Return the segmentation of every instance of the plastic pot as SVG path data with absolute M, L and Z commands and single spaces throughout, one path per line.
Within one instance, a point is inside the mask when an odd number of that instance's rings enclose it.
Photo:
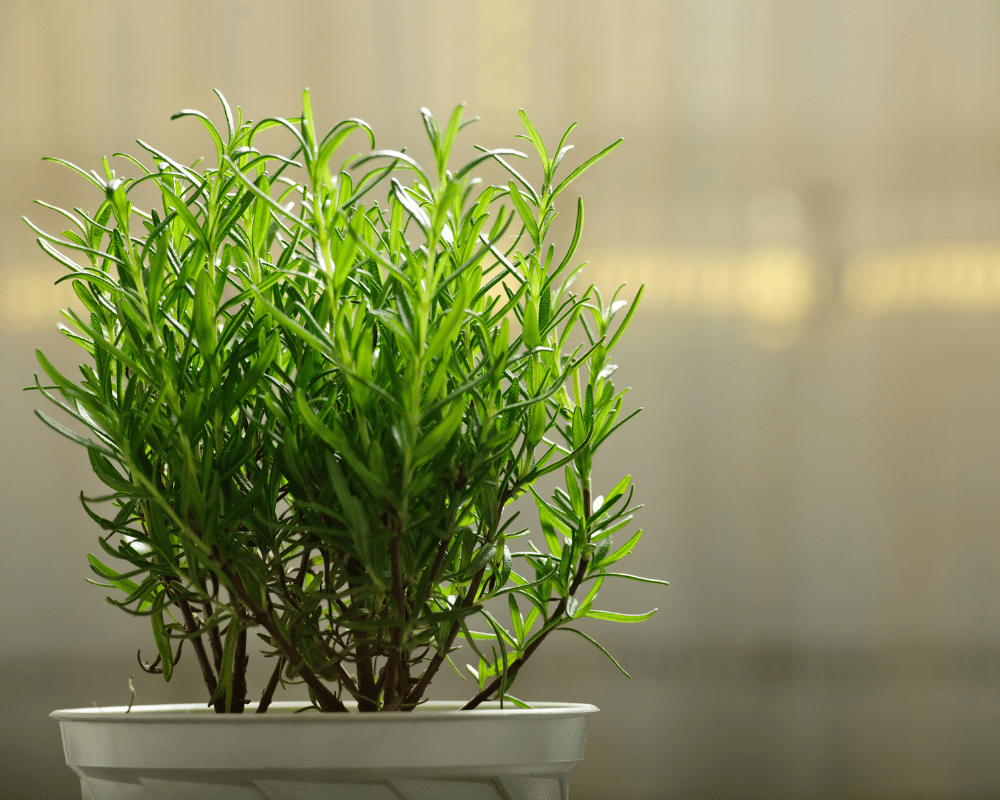
M 587 704 L 535 703 L 532 710 L 486 702 L 475 711 L 460 711 L 461 702 L 428 702 L 411 713 L 345 713 L 293 712 L 303 704 L 281 701 L 259 716 L 251 704 L 243 714 L 217 714 L 202 705 L 171 705 L 73 709 L 52 712 L 60 724 L 67 763 L 80 778 L 84 800 L 465 800 L 569 800 L 569 773 L 583 758 L 588 718 L 599 709 Z

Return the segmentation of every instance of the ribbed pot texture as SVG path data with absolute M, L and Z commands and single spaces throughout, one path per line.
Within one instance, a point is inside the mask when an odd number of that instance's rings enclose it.
M 599 710 L 591 704 L 534 703 L 531 710 L 490 702 L 473 711 L 461 711 L 459 702 L 428 702 L 411 713 L 342 713 L 294 712 L 303 703 L 273 703 L 266 714 L 256 715 L 251 704 L 243 715 L 217 714 L 202 705 L 145 706 L 59 710 L 51 714 L 60 724 L 67 763 L 81 779 L 83 800 L 569 800 L 569 773 L 583 758 L 588 717 Z

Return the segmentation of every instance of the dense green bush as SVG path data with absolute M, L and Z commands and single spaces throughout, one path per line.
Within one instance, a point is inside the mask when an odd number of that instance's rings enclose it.
M 582 617 L 634 622 L 647 618 L 594 610 L 595 595 L 608 576 L 650 580 L 608 571 L 638 542 L 640 531 L 614 549 L 611 536 L 630 523 L 632 490 L 628 476 L 597 497 L 592 486 L 592 457 L 626 418 L 609 357 L 637 307 L 590 289 L 576 295 L 574 258 L 583 225 L 583 200 L 577 203 L 575 233 L 562 255 L 547 241 L 556 201 L 576 176 L 620 144 L 620 140 L 557 180 L 570 129 L 551 155 L 523 111 L 521 121 L 542 165 L 539 191 L 510 165 L 517 150 L 484 150 L 452 172 L 448 161 L 463 123 L 460 105 L 443 129 L 427 110 L 421 111 L 436 163 L 427 171 L 404 152 L 380 150 L 334 162 L 353 133 L 375 146 L 373 131 L 361 120 L 344 120 L 319 139 L 306 91 L 301 119 L 268 119 L 254 126 L 222 101 L 227 125 L 221 134 L 201 112 L 182 111 L 202 121 L 216 148 L 213 167 L 186 166 L 141 141 L 153 167 L 121 153 L 139 177 L 118 179 L 105 158 L 103 177 L 61 161 L 91 181 L 103 194 L 97 213 L 59 211 L 75 226 L 58 239 L 36 228 L 42 248 L 63 264 L 85 312 L 64 311 L 72 327 L 64 332 L 90 356 L 75 383 L 37 353 L 50 384 L 36 387 L 93 435 L 87 438 L 40 413 L 44 422 L 87 448 L 93 469 L 112 494 L 82 501 L 101 528 L 103 553 L 127 565 L 122 571 L 90 556 L 102 584 L 125 592 L 114 604 L 149 619 L 160 657 L 143 667 L 169 678 L 186 642 L 195 650 L 215 710 L 241 712 L 246 702 L 247 635 L 253 628 L 276 665 L 257 711 L 266 710 L 277 684 L 304 681 L 316 708 L 342 712 L 345 690 L 364 711 L 413 709 L 461 635 L 477 658 L 477 693 L 465 708 L 506 694 L 523 663 L 554 630 L 573 630 Z M 511 553 L 512 500 L 533 493 L 547 550 Z M 261 153 L 255 145 L 261 130 L 282 127 L 295 139 L 290 157 Z M 512 178 L 506 186 L 485 185 L 471 173 L 487 160 L 501 164 Z M 163 208 L 144 213 L 129 199 L 142 184 L 153 184 Z M 566 484 L 547 500 L 532 489 L 540 477 L 558 470 Z M 488 611 L 486 600 L 506 596 L 510 626 Z M 467 627 L 476 613 L 485 621 L 485 633 Z

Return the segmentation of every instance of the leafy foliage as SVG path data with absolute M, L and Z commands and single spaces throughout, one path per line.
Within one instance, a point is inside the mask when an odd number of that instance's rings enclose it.
M 278 683 L 304 682 L 320 710 L 342 711 L 345 690 L 366 711 L 413 709 L 461 634 L 480 661 L 473 671 L 479 691 L 466 708 L 507 693 L 523 663 L 554 630 L 575 628 L 583 617 L 634 623 L 644 618 L 593 609 L 602 581 L 614 577 L 664 583 L 607 570 L 634 548 L 642 531 L 614 550 L 611 539 L 632 520 L 632 487 L 627 476 L 604 496 L 593 496 L 591 467 L 596 450 L 627 419 L 609 355 L 634 315 L 637 303 L 571 290 L 582 267 L 572 267 L 583 224 L 583 199 L 577 202 L 575 233 L 560 259 L 547 239 L 559 194 L 582 172 L 620 144 L 619 140 L 556 181 L 572 125 L 551 156 L 524 111 L 520 119 L 543 167 L 540 191 L 510 165 L 518 150 L 484 150 L 453 172 L 448 167 L 464 111 L 459 105 L 444 127 L 425 109 L 421 111 L 436 163 L 430 174 L 403 151 L 378 150 L 336 161 L 347 139 L 360 137 L 374 149 L 374 134 L 362 120 L 346 119 L 319 138 L 306 91 L 300 119 L 270 118 L 253 126 L 219 94 L 227 124 L 222 132 L 200 111 L 181 111 L 203 123 L 216 149 L 214 166 L 185 166 L 140 140 L 154 166 L 120 153 L 140 174 L 119 179 L 105 158 L 103 176 L 60 161 L 92 182 L 104 197 L 95 214 L 57 210 L 74 225 L 59 238 L 32 226 L 44 251 L 62 263 L 85 312 L 66 311 L 66 334 L 89 354 L 79 382 L 69 379 L 38 353 L 48 383 L 34 387 L 91 433 L 83 436 L 38 411 L 43 422 L 87 448 L 92 467 L 111 494 L 81 500 L 102 530 L 102 556 L 126 563 L 123 572 L 89 556 L 99 583 L 125 594 L 111 603 L 149 619 L 159 656 L 147 669 L 170 678 L 184 642 L 191 642 L 216 711 L 241 712 L 246 702 L 247 631 L 255 628 L 276 668 L 257 711 L 265 710 Z M 509 503 L 529 491 L 535 498 L 548 551 L 511 552 Z M 258 134 L 278 126 L 295 140 L 290 157 L 257 149 Z M 498 161 L 513 178 L 506 186 L 485 185 L 471 173 L 486 160 Z M 129 199 L 143 183 L 153 183 L 163 207 L 143 212 Z M 565 487 L 546 500 L 532 486 L 553 471 L 565 475 Z M 507 595 L 509 631 L 483 604 Z M 485 618 L 489 633 L 469 630 L 472 615 Z

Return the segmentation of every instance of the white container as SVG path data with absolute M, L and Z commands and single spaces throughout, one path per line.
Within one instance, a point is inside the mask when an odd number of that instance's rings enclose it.
M 530 711 L 489 701 L 473 711 L 459 711 L 462 703 L 428 702 L 413 712 L 358 713 L 351 703 L 352 713 L 290 713 L 304 704 L 280 701 L 258 716 L 251 704 L 243 714 L 218 714 L 202 705 L 135 706 L 127 714 L 125 707 L 58 710 L 51 714 L 60 724 L 67 763 L 81 779 L 84 800 L 569 800 L 569 773 L 583 758 L 588 717 L 599 709 L 588 704 L 536 703 Z

